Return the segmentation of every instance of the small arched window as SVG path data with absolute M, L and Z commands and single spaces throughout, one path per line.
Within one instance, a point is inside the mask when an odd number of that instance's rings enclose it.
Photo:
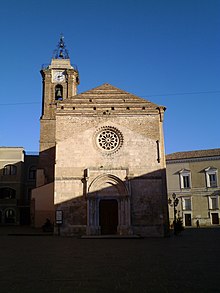
M 5 188 L 0 188 L 0 199 L 14 199 L 16 196 L 16 190 L 13 189 L 8 187 L 3 187 Z
M 63 100 L 63 89 L 62 85 L 59 84 L 55 86 L 55 100 Z
M 7 209 L 6 208 L 5 215 L 5 223 L 15 223 L 16 217 L 16 213 L 14 209 L 9 209 L 11 208 Z
M 16 175 L 17 173 L 17 167 L 14 165 L 8 164 L 10 165 L 6 165 L 3 170 L 3 175 Z

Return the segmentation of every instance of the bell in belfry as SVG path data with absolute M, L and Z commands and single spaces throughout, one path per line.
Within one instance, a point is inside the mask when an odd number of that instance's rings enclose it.
M 60 49 L 59 58 L 63 58 L 63 51 L 61 50 Z
M 56 100 L 62 100 L 62 95 L 61 88 L 57 87 L 59 88 L 56 88 L 56 92 L 55 97 Z

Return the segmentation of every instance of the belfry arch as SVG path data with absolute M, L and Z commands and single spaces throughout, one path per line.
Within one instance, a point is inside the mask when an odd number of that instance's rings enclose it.
M 104 235 L 109 233 L 106 231 L 116 231 L 113 234 L 126 235 L 131 233 L 130 206 L 130 198 L 129 193 L 127 187 L 123 181 L 117 177 L 111 174 L 104 174 L 96 177 L 90 184 L 88 188 L 87 199 L 87 235 L 100 235 L 105 231 Z M 104 213 L 109 213 L 103 216 L 103 206 L 105 206 Z M 103 225 L 109 225 L 105 223 L 109 223 L 110 227 L 103 227 Z M 118 225 L 112 229 L 111 225 Z M 118 217 L 116 218 L 112 218 L 110 217 Z M 111 204 L 116 203 L 113 205 Z
M 63 98 L 63 86 L 59 84 L 55 86 L 55 100 L 61 100 L 62 102 Z

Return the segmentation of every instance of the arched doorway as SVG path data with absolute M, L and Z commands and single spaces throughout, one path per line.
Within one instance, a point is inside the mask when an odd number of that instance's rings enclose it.
M 118 220 L 118 203 L 116 199 L 104 199 L 99 201 L 99 223 L 101 230 L 101 234 L 103 235 L 107 235 L 117 234 Z
M 125 183 L 117 177 L 111 174 L 103 174 L 98 176 L 93 180 L 89 186 L 87 196 L 87 235 L 114 234 L 124 235 L 131 234 L 130 211 L 130 198 L 128 190 Z

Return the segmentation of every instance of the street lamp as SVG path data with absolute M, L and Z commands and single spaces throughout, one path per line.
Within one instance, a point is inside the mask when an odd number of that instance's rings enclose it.
M 176 208 L 179 202 L 179 199 L 177 198 L 175 193 L 172 194 L 172 199 L 170 198 L 168 199 L 168 203 L 169 205 L 174 207 L 174 225 L 176 222 L 176 218 L 177 210 Z

